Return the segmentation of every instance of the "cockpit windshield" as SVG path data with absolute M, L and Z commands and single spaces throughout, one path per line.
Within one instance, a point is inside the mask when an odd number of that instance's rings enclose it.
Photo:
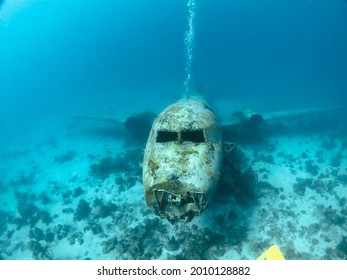
M 200 129 L 198 130 L 186 130 L 179 132 L 174 131 L 158 130 L 156 140 L 157 143 L 163 143 L 179 141 L 181 143 L 187 142 L 194 143 L 202 143 L 206 142 L 204 131 L 204 130 Z
M 178 132 L 173 131 L 169 131 L 159 130 L 157 133 L 157 135 L 156 142 L 161 143 L 171 142 L 174 141 L 178 141 L 179 137 Z
M 202 130 L 188 130 L 184 131 L 181 131 L 181 142 L 188 142 L 197 143 L 201 143 L 205 142 L 205 138 L 204 131 Z

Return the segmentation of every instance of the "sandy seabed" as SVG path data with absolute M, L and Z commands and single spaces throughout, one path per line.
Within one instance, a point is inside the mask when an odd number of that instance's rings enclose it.
M 35 131 L 23 133 L 1 149 L 2 163 L 0 167 L 0 259 L 206 259 L 255 259 L 273 244 L 277 244 L 287 259 L 347 259 L 347 136 L 340 131 L 303 133 L 293 132 L 267 136 L 261 143 L 239 143 L 238 148 L 243 157 L 247 159 L 247 167 L 235 175 L 225 168 L 225 178 L 221 180 L 219 189 L 205 211 L 191 222 L 172 224 L 158 217 L 145 205 L 141 180 L 141 171 L 144 143 L 132 141 L 129 137 L 123 137 L 124 130 L 94 123 L 61 118 L 54 123 L 46 121 Z

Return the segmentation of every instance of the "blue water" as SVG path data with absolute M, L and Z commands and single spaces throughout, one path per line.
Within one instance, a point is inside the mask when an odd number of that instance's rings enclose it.
M 139 110 L 149 110 L 159 113 L 162 109 L 188 92 L 197 92 L 205 96 L 217 112 L 231 111 L 239 107 L 246 106 L 262 111 L 296 109 L 311 107 L 347 106 L 347 0 L 232 0 L 134 0 L 92 1 L 88 0 L 54 1 L 5 0 L 0 2 L 0 125 L 3 129 L 0 135 L 1 155 L 30 153 L 21 141 L 42 137 L 42 120 L 53 120 L 49 131 L 59 130 L 53 126 L 61 121 L 61 114 L 89 115 L 99 114 L 124 118 Z M 3 156 L 0 173 L 0 178 L 6 178 L 0 185 L 0 192 L 13 177 L 5 175 L 7 164 Z M 188 2 L 195 2 L 196 8 L 189 13 Z M 22 144 L 21 149 L 15 146 L 16 141 Z
M 297 1 L 201 1 L 198 13 L 196 48 L 196 57 L 194 71 L 195 80 L 205 84 L 207 89 L 211 91 L 215 90 L 217 94 L 242 96 L 246 99 L 255 98 L 259 102 L 278 103 L 283 106 L 282 102 L 290 103 L 294 102 L 296 106 L 319 102 L 333 103 L 338 100 L 345 102 L 347 57 L 345 51 L 347 40 L 346 34 L 347 30 L 346 1 Z
M 62 110 L 61 106 L 96 102 L 101 105 L 119 98 L 149 100 L 145 98 L 158 87 L 171 88 L 167 92 L 153 93 L 165 103 L 181 96 L 184 89 L 183 84 L 186 78 L 184 34 L 187 29 L 187 1 L 162 1 L 158 0 L 144 1 L 104 1 L 100 2 L 78 1 L 23 1 L 3 1 L 0 17 L 0 60 L 1 110 L 28 110 L 44 106 L 54 110 Z M 246 102 L 256 101 L 280 106 L 319 103 L 340 103 L 345 101 L 347 64 L 347 2 L 342 0 L 325 1 L 321 0 L 305 1 L 251 1 L 197 0 L 194 52 L 192 62 L 192 89 L 201 87 L 205 95 L 214 97 L 225 96 Z

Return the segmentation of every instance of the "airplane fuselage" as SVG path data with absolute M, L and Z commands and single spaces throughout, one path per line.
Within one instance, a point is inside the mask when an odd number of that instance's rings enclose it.
M 193 98 L 187 98 L 178 101 L 168 107 L 157 117 L 152 126 L 145 150 L 143 168 L 143 181 L 147 205 L 154 210 L 156 214 L 171 221 L 183 220 L 188 221 L 203 211 L 215 189 L 220 176 L 223 156 L 222 133 L 216 117 L 209 107 L 203 102 Z

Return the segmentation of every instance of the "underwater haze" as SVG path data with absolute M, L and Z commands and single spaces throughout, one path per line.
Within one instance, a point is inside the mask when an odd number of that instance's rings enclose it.
M 136 100 L 149 108 L 160 99 L 164 105 L 181 97 L 185 75 L 184 35 L 187 28 L 187 1 L 182 0 L 116 1 L 13 1 L 3 1 L 1 9 L 0 68 L 2 111 L 29 112 L 40 110 L 57 112 L 66 111 L 81 111 L 92 104 L 96 107 L 104 107 L 107 103 L 111 114 L 116 107 L 115 103 Z M 251 1 L 197 0 L 195 23 L 195 35 L 192 64 L 192 90 L 201 89 L 206 96 L 226 97 L 232 102 L 255 103 L 251 105 L 291 106 L 328 104 L 335 105 L 345 101 L 347 64 L 346 46 L 347 42 L 347 2 L 342 0 Z
M 347 259 L 347 188 L 347 127 L 345 110 L 347 102 L 347 1 L 343 0 L 111 0 L 100 1 L 80 0 L 1 0 L 0 5 L 0 234 L 0 259 L 254 259 L 272 244 L 278 244 L 288 259 Z M 123 121 L 136 112 L 151 111 L 156 114 L 188 93 L 203 95 L 220 118 L 229 117 L 236 110 L 247 107 L 262 112 L 310 108 L 339 107 L 338 113 L 329 112 L 311 120 L 301 120 L 265 128 L 259 142 L 242 141 L 250 135 L 234 139 L 227 134 L 225 140 L 236 141 L 258 178 L 256 183 L 250 178 L 245 191 L 227 191 L 226 200 L 217 197 L 210 208 L 191 224 L 172 225 L 155 216 L 144 203 L 141 169 L 145 137 L 134 139 L 119 124 L 103 122 L 108 117 Z M 247 171 L 241 168 L 243 182 L 247 179 Z M 232 185 L 230 178 L 221 183 Z

